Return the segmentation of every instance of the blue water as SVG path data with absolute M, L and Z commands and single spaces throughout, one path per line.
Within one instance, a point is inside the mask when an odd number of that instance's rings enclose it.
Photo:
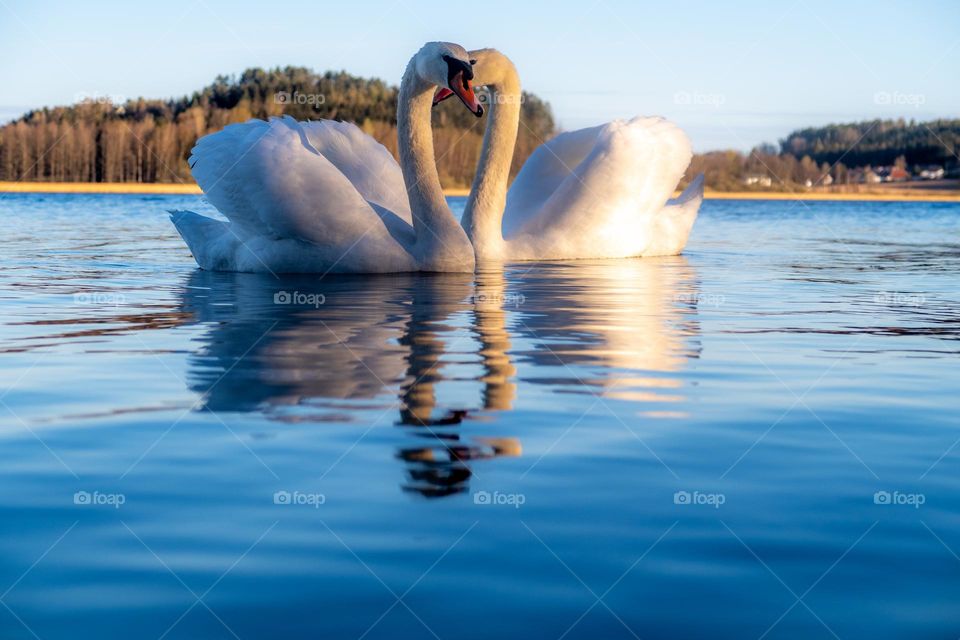
M 960 635 L 960 366 L 960 205 L 707 201 L 684 257 L 518 265 L 474 276 L 275 277 L 199 272 L 163 213 L 167 208 L 207 209 L 192 197 L 4 195 L 0 200 L 0 529 L 0 638 L 684 638 L 954 638 Z

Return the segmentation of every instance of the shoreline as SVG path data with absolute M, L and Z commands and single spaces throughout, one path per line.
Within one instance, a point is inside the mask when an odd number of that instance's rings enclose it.
M 915 202 L 960 202 L 960 191 L 951 191 L 907 193 L 902 190 L 885 194 L 882 189 L 863 193 L 808 192 L 804 193 L 776 192 L 720 192 L 708 190 L 705 194 L 706 200 L 762 200 L 859 201 Z M 45 193 L 100 194 L 167 195 L 201 195 L 201 191 L 195 183 L 73 183 L 51 182 L 0 182 L 0 193 Z M 468 196 L 469 188 L 443 189 L 446 196 Z

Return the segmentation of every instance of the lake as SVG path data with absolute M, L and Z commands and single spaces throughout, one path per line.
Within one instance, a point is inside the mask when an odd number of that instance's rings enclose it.
M 675 258 L 524 264 L 468 275 L 288 277 L 200 272 L 166 217 L 165 209 L 211 210 L 192 196 L 0 195 L 4 233 L 0 281 L 0 638 L 628 638 L 737 637 L 755 638 L 956 637 L 960 632 L 960 204 L 707 201 L 685 255 Z

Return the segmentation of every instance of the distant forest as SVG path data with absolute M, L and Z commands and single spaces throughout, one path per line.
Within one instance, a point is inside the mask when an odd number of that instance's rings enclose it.
M 167 100 L 132 99 L 119 106 L 106 100 L 87 100 L 72 106 L 38 109 L 0 128 L 0 181 L 127 182 L 192 182 L 187 159 L 197 139 L 231 123 L 286 114 L 301 120 L 328 118 L 354 122 L 397 155 L 396 116 L 397 88 L 380 80 L 360 78 L 341 71 L 318 74 L 301 66 L 270 70 L 250 69 L 236 77 L 218 77 L 212 84 L 191 96 Z M 957 177 L 960 148 L 960 120 L 941 120 L 923 123 L 881 120 L 804 129 L 789 134 L 779 145 L 763 144 L 749 152 L 719 151 L 695 155 L 688 176 L 705 172 L 707 187 L 717 190 L 792 190 L 796 188 L 910 179 L 931 166 L 942 168 L 944 177 Z M 454 99 L 434 109 L 434 136 L 441 182 L 448 187 L 464 187 L 471 183 L 482 144 L 485 119 L 476 119 Z M 523 94 L 522 117 L 513 170 L 514 175 L 537 146 L 557 133 L 550 105 L 530 93 Z
M 880 173 L 888 177 L 893 166 L 899 170 L 899 180 L 907 180 L 920 174 L 923 169 L 933 166 L 942 168 L 945 177 L 957 178 L 960 165 L 960 119 L 919 123 L 900 120 L 879 120 L 804 129 L 790 133 L 779 145 L 762 144 L 745 154 L 737 151 L 720 151 L 696 155 L 688 175 L 705 172 L 707 186 L 720 191 L 742 190 L 748 184 L 757 189 L 789 190 L 798 187 L 856 184 L 870 182 L 869 176 Z
M 299 120 L 333 119 L 354 122 L 396 154 L 396 109 L 398 89 L 380 80 L 355 77 L 345 72 L 328 72 L 321 75 L 300 66 L 273 70 L 249 69 L 237 77 L 218 77 L 211 85 L 185 98 L 166 100 L 136 99 L 117 106 L 108 100 L 86 100 L 76 105 L 35 110 L 0 128 L 0 181 L 127 182 L 192 182 L 187 160 L 197 139 L 232 123 L 287 114 Z M 434 110 L 434 138 L 441 180 L 445 186 L 468 186 L 472 180 L 482 144 L 485 120 L 473 117 L 457 100 L 449 100 Z M 522 121 L 515 158 L 515 173 L 534 149 L 555 134 L 555 125 L 550 105 L 531 94 L 523 94 Z
M 834 164 L 841 161 L 851 167 L 893 165 L 898 157 L 904 156 L 908 165 L 956 165 L 960 148 L 960 120 L 942 120 L 924 123 L 906 122 L 902 120 L 877 121 L 803 129 L 792 133 L 781 143 L 781 151 L 799 158 L 807 155 L 816 162 Z

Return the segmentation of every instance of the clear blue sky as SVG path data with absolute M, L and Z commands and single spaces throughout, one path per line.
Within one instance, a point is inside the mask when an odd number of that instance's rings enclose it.
M 932 118 L 960 116 L 960 2 L 953 0 L 914 2 L 866 2 L 803 0 L 779 2 L 718 2 L 607 0 L 567 2 L 464 0 L 437 2 L 406 0 L 251 2 L 243 0 L 169 0 L 162 2 L 0 0 L 0 120 L 5 121 L 32 107 L 72 103 L 78 95 L 166 97 L 184 95 L 209 83 L 219 73 L 237 73 L 250 66 L 304 65 L 320 70 L 340 69 L 397 83 L 408 57 L 425 41 L 444 39 L 472 48 L 495 46 L 515 60 L 525 87 L 550 101 L 561 125 L 568 130 L 632 115 L 662 114 L 682 124 L 699 150 L 729 147 L 746 149 L 762 141 L 774 141 L 795 127 L 878 117 Z

